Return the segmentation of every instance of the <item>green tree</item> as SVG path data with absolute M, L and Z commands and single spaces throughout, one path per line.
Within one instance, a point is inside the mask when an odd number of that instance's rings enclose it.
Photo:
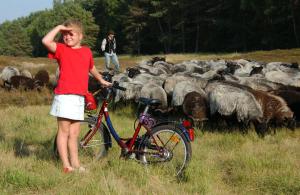
M 300 41 L 300 0 L 290 0 L 286 1 L 278 0 L 197 0 L 191 1 L 183 0 L 71 0 L 55 0 L 53 9 L 35 12 L 26 17 L 0 24 L 0 54 L 11 55 L 23 55 L 44 56 L 47 52 L 41 43 L 42 37 L 55 26 L 70 18 L 80 19 L 86 28 L 84 43 L 92 48 L 94 52 L 100 50 L 101 42 L 108 30 L 113 29 L 116 33 L 118 53 L 152 54 L 156 53 L 212 51 L 216 52 L 227 51 L 245 51 L 263 49 L 270 49 L 299 47 Z
M 124 15 L 127 15 L 128 11 L 128 5 L 132 1 L 128 0 L 75 0 L 80 3 L 82 7 L 91 12 L 92 12 L 95 19 L 95 23 L 99 26 L 102 26 L 97 36 L 96 50 L 100 52 L 101 43 L 104 37 L 106 37 L 108 30 L 114 30 L 116 34 L 117 44 L 117 48 L 118 52 L 123 52 L 123 46 L 126 47 L 127 43 L 126 36 L 123 25 Z
M 6 22 L 1 25 L 0 38 L 0 55 L 5 55 L 22 56 L 31 55 L 31 51 L 32 49 L 29 38 L 27 34 L 25 29 L 22 26 L 20 20 L 19 20 L 15 22 Z
M 126 50 L 131 53 L 134 54 L 140 55 L 141 51 L 141 42 L 144 41 L 142 37 L 143 30 L 144 28 L 147 24 L 148 11 L 143 7 L 147 4 L 147 0 L 139 0 L 137 1 L 133 1 L 131 5 L 129 5 L 129 10 L 128 15 L 124 16 L 124 22 L 123 20 L 124 26 L 124 31 L 126 35 L 126 38 L 128 42 Z
M 71 18 L 78 19 L 83 23 L 84 27 L 84 33 L 85 31 L 84 37 L 83 44 L 88 46 L 94 49 L 96 42 L 98 32 L 99 28 L 95 23 L 93 18 L 92 13 L 85 10 L 78 4 L 74 3 L 66 3 L 59 5 L 55 6 L 53 10 L 49 10 L 41 12 L 35 18 L 34 16 L 31 23 L 28 27 L 31 37 L 31 42 L 33 46 L 33 56 L 41 56 L 45 55 L 47 51 L 42 45 L 41 41 L 42 37 L 54 27 L 59 24 L 61 24 L 66 20 Z

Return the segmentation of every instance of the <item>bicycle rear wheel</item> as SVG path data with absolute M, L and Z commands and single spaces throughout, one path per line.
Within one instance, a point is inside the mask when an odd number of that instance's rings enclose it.
M 139 160 L 144 163 L 149 164 L 154 164 L 158 165 L 165 171 L 173 175 L 178 176 L 183 173 L 183 172 L 191 158 L 192 151 L 190 143 L 183 134 L 184 133 L 173 125 L 159 125 L 161 126 L 154 127 L 151 132 L 150 135 L 146 134 L 141 144 L 140 145 L 139 150 L 143 150 L 142 155 L 139 155 Z

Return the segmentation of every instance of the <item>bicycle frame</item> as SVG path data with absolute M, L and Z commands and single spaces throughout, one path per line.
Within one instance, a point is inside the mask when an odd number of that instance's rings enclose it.
M 118 134 L 114 128 L 110 119 L 109 113 L 108 110 L 108 105 L 109 103 L 107 99 L 104 99 L 100 110 L 98 114 L 97 122 L 96 123 L 94 127 L 89 130 L 81 141 L 82 146 L 86 146 L 87 144 L 97 132 L 101 125 L 104 116 L 109 132 L 113 137 L 121 148 L 126 151 L 128 152 L 132 152 L 134 144 L 139 134 L 142 127 L 143 127 L 148 131 L 150 131 L 147 127 L 143 126 L 142 121 L 139 120 L 138 124 L 136 128 L 132 137 L 133 138 L 127 139 L 121 138 Z M 129 144 L 126 144 L 125 140 L 130 140 Z
M 102 104 L 97 116 L 93 115 L 88 115 L 90 116 L 84 120 L 88 123 L 89 129 L 84 136 L 80 141 L 81 148 L 86 148 L 99 145 L 103 146 L 96 157 L 98 159 L 105 155 L 111 145 L 112 145 L 111 136 L 113 137 L 121 149 L 121 157 L 125 159 L 135 159 L 145 164 L 171 162 L 172 170 L 170 171 L 176 171 L 176 176 L 178 176 L 185 168 L 191 157 L 191 147 L 190 142 L 194 140 L 194 130 L 191 122 L 187 120 L 178 121 L 161 120 L 161 118 L 156 118 L 147 111 L 161 104 L 160 100 L 140 97 L 138 101 L 145 106 L 144 111 L 139 116 L 133 135 L 129 138 L 121 138 L 115 129 L 109 116 L 108 105 L 113 96 L 113 88 L 125 91 L 126 89 L 114 82 L 113 87 L 106 89 L 108 90 L 105 98 L 103 98 Z M 101 133 L 100 138 L 94 139 L 93 138 L 97 133 Z M 139 136 L 142 128 L 145 129 L 143 135 Z M 174 157 L 180 161 L 171 161 Z M 179 145 L 178 150 L 173 150 Z M 104 93 L 101 92 L 102 96 L 107 91 L 103 91 Z M 103 143 L 93 144 L 99 141 Z M 103 122 L 105 119 L 106 125 Z
M 132 137 L 126 139 L 120 137 L 114 128 L 109 115 L 108 108 L 109 101 L 111 100 L 113 91 L 110 87 L 107 92 L 106 98 L 103 99 L 102 105 L 100 110 L 98 114 L 96 124 L 88 131 L 80 142 L 81 146 L 85 147 L 92 138 L 97 132 L 100 128 L 102 124 L 103 116 L 104 116 L 106 123 L 109 132 L 106 133 L 111 134 L 121 148 L 123 152 L 127 153 L 134 152 L 140 152 L 138 151 L 134 151 L 133 148 L 140 132 L 140 131 L 143 126 L 148 134 L 152 137 L 151 132 L 152 127 L 160 124 L 153 124 L 149 126 L 149 122 L 151 122 L 151 116 L 149 119 L 148 110 L 151 105 L 146 105 L 145 109 L 138 119 L 138 124 L 136 128 Z M 183 124 L 178 124 L 171 122 L 173 124 L 179 129 L 180 129 L 183 134 L 186 138 L 188 142 L 193 141 L 194 129 L 188 124 L 187 126 L 184 122 Z M 157 151 L 161 151 L 159 145 L 154 138 L 153 141 L 156 146 Z M 114 88 L 122 90 L 118 85 Z M 107 131 L 103 127 L 104 134 Z M 110 139 L 109 137 L 109 144 L 111 144 Z M 170 124 L 170 121 L 166 122 Z

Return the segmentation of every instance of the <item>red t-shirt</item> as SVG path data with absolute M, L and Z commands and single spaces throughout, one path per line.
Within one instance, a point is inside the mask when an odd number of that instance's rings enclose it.
M 70 94 L 85 95 L 88 90 L 88 76 L 89 70 L 93 68 L 94 64 L 93 58 L 91 50 L 87 47 L 82 47 L 77 49 L 73 49 L 61 43 L 57 43 L 56 53 L 49 53 L 48 57 L 52 59 L 56 59 L 59 65 L 60 74 L 58 80 L 57 85 L 54 91 L 55 94 Z

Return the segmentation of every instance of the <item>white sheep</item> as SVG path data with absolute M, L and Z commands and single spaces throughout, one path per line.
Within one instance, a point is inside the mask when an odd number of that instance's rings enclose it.
M 164 89 L 160 86 L 155 83 L 151 82 L 143 86 L 143 88 L 141 90 L 140 98 L 141 97 L 154 99 L 158 99 L 160 100 L 162 104 L 161 103 L 161 108 L 166 108 L 168 107 L 167 96 L 167 95 Z
M 4 83 L 4 87 L 6 84 L 10 85 L 11 81 L 11 77 L 20 75 L 20 73 L 18 69 L 14 67 L 6 66 L 2 71 L 0 77 Z
M 236 114 L 238 122 L 247 122 L 251 120 L 258 119 L 262 118 L 263 114 L 262 107 L 257 101 L 253 94 L 245 89 L 230 84 L 218 82 L 213 82 L 208 84 L 207 88 L 205 90 L 207 94 L 210 107 L 210 111 L 211 115 L 218 113 L 224 116 L 228 116 Z
M 181 81 L 175 85 L 174 90 L 172 96 L 172 103 L 171 101 L 172 106 L 181 106 L 183 102 L 186 95 L 187 94 L 191 92 L 197 92 L 203 96 L 203 97 L 207 95 L 205 93 L 203 90 L 199 85 L 197 82 L 191 81 Z

